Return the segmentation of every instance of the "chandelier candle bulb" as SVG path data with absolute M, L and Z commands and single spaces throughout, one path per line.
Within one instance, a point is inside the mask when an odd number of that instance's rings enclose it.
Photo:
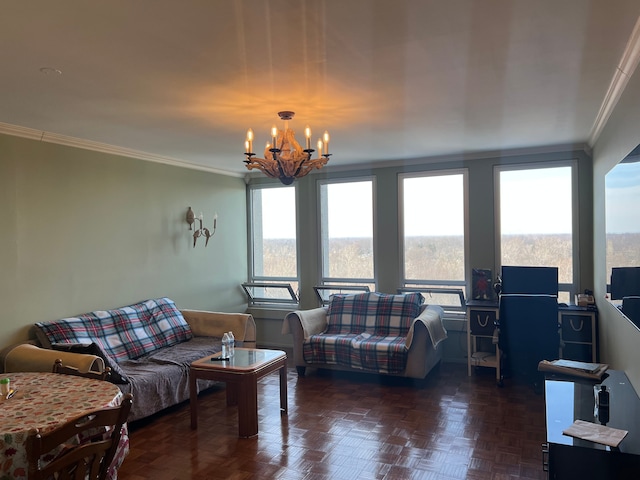
M 328 153 L 328 148 L 330 137 L 328 131 L 325 131 L 323 136 L 324 146 L 324 155 L 327 155 Z
M 247 132 L 246 143 L 247 149 L 247 153 L 252 153 L 252 147 L 254 136 L 253 130 L 250 127 Z
M 322 157 L 323 147 L 323 143 L 321 139 L 318 139 L 317 144 L 318 157 L 319 159 Z
M 274 125 L 271 130 L 272 142 L 273 148 L 277 148 L 277 127 Z
M 310 150 L 311 139 L 312 133 L 310 127 L 307 125 L 305 128 L 306 145 L 306 149 L 309 150 Z

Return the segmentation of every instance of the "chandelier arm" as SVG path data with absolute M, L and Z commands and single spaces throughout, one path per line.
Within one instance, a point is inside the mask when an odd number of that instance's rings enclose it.
M 305 165 L 305 162 L 307 162 L 311 160 L 311 153 L 313 152 L 305 150 L 306 153 L 307 151 L 307 158 L 303 158 L 300 162 L 294 174 L 294 177 L 298 178 L 307 174 L 310 169 L 308 164 Z M 305 168 L 306 173 L 305 173 L 301 175 L 300 173 L 302 170 L 304 166 Z

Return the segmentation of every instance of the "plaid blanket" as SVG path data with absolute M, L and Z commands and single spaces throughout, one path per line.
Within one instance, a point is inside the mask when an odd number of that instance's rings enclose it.
M 392 295 L 373 292 L 351 295 L 334 295 L 328 308 L 327 319 L 328 323 L 327 334 L 361 333 L 365 332 L 379 336 L 406 336 L 414 319 L 419 316 L 424 299 L 421 293 L 413 293 Z
M 41 322 L 36 324 L 52 343 L 96 343 L 107 354 L 117 362 L 129 359 L 134 359 L 160 348 L 189 340 L 193 337 L 190 328 L 173 301 L 167 298 L 147 300 L 136 304 L 106 311 L 97 311 L 49 322 Z
M 340 365 L 367 371 L 389 374 L 402 372 L 405 368 L 408 350 L 406 346 L 406 339 L 413 320 L 419 316 L 424 298 L 420 293 L 412 293 L 401 295 L 392 295 L 372 292 L 353 295 L 337 295 L 333 296 L 328 309 L 327 318 L 328 325 L 325 332 L 308 337 L 303 344 L 303 355 L 306 362 L 311 363 Z
M 344 334 L 334 335 L 326 334 L 312 335 L 303 345 L 303 353 L 305 361 L 309 363 L 341 365 L 361 370 L 385 374 L 401 373 L 405 368 L 407 359 L 408 350 L 405 346 L 405 338 L 392 336 L 391 337 L 375 336 L 363 333 L 361 334 Z

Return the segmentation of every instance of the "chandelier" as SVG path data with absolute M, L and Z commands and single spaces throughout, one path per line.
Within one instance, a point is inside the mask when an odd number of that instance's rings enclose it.
M 282 111 L 277 114 L 284 122 L 284 130 L 280 130 L 274 125 L 271 130 L 271 142 L 267 142 L 264 152 L 264 158 L 254 158 L 256 154 L 252 153 L 254 134 L 252 129 L 248 129 L 245 144 L 245 156 L 248 157 L 244 161 L 248 170 L 259 169 L 270 178 L 278 178 L 284 185 L 290 185 L 295 179 L 306 176 L 311 170 L 322 168 L 328 161 L 330 156 L 328 147 L 330 138 L 328 132 L 324 132 L 323 138 L 317 141 L 318 157 L 312 160 L 312 154 L 316 151 L 311 146 L 311 131 L 309 126 L 305 127 L 306 148 L 302 148 L 295 138 L 295 132 L 288 128 L 288 121 L 294 117 L 295 113 L 291 111 Z

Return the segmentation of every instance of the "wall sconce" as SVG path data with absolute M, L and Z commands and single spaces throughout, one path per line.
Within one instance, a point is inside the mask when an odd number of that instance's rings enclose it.
M 209 240 L 215 233 L 216 228 L 217 224 L 217 211 L 214 215 L 213 222 L 213 231 L 203 226 L 203 216 L 202 211 L 197 219 L 199 222 L 199 228 L 195 229 L 193 236 L 193 244 L 195 248 L 196 242 L 198 238 L 202 236 L 206 238 L 205 247 L 207 246 Z M 186 216 L 186 220 L 189 225 L 189 230 L 194 230 L 192 227 L 196 219 L 193 210 L 189 206 Z

